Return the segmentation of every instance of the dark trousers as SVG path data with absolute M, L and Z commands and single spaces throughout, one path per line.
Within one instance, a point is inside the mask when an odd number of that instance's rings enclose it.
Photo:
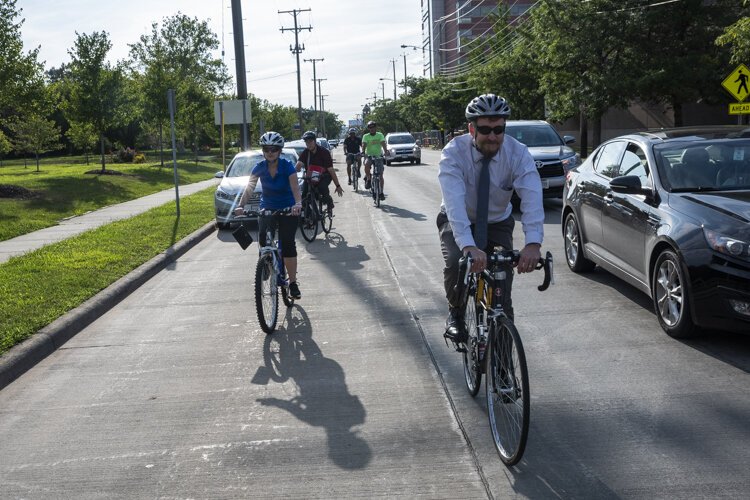
M 292 216 L 266 216 L 260 217 L 259 224 L 259 234 L 260 246 L 266 246 L 266 229 L 269 225 L 273 231 L 279 230 L 279 239 L 281 243 L 282 257 L 288 258 L 297 256 L 295 237 L 297 228 L 299 224 L 299 218 Z
M 329 205 L 333 203 L 333 200 L 330 194 L 329 187 L 332 180 L 332 176 L 325 174 L 321 176 L 319 181 L 316 185 L 316 189 L 321 199 L 325 204 Z M 303 188 L 302 196 L 305 197 L 309 189 L 309 182 L 305 182 Z
M 437 217 L 437 225 L 441 242 L 441 248 L 445 264 L 444 271 L 444 286 L 449 306 L 453 308 L 461 308 L 463 304 L 450 304 L 451 291 L 457 281 L 459 273 L 458 261 L 464 255 L 455 242 L 452 228 L 445 213 L 441 211 Z M 515 221 L 512 216 L 500 222 L 488 224 L 488 244 L 484 250 L 489 255 L 495 246 L 499 246 L 507 250 L 513 250 L 513 232 Z M 503 306 L 507 315 L 512 319 L 513 313 L 511 293 L 513 274 L 512 268 L 510 266 L 506 271 L 506 281 Z M 472 224 L 472 234 L 475 229 Z

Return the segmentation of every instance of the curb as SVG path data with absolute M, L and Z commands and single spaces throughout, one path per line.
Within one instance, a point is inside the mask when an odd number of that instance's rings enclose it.
M 54 351 L 106 312 L 112 308 L 134 291 L 209 235 L 215 231 L 215 223 L 213 220 L 113 283 L 103 290 L 80 305 L 55 320 L 21 343 L 13 347 L 0 358 L 0 391 Z

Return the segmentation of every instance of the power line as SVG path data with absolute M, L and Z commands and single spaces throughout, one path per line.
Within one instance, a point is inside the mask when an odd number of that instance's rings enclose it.
M 294 31 L 295 39 L 295 46 L 290 46 L 290 50 L 294 55 L 295 53 L 297 69 L 298 105 L 298 118 L 300 130 L 303 128 L 302 107 L 301 98 L 301 89 L 300 62 L 299 55 L 304 49 L 304 44 L 300 48 L 298 37 L 299 32 L 305 30 L 312 31 L 312 26 L 302 27 L 298 27 L 297 19 L 297 15 L 302 12 L 307 12 L 312 9 L 307 9 L 294 9 L 290 11 L 278 11 L 279 14 L 284 13 L 292 14 L 294 18 L 294 28 L 280 28 L 281 32 L 290 31 Z

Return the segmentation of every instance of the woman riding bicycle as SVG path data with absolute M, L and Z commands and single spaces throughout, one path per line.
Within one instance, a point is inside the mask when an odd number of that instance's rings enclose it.
M 487 253 L 496 245 L 508 250 L 513 248 L 512 236 L 515 223 L 512 214 L 511 197 L 515 189 L 521 199 L 522 223 L 525 236 L 525 245 L 521 251 L 517 267 L 519 274 L 533 271 L 541 256 L 540 249 L 543 238 L 544 211 L 542 201 L 542 189 L 540 177 L 527 147 L 512 137 L 505 137 L 505 124 L 511 110 L 504 98 L 491 94 L 484 94 L 473 99 L 466 107 L 465 113 L 470 133 L 453 138 L 442 151 L 438 174 L 443 200 L 437 222 L 445 264 L 444 273 L 444 285 L 449 304 L 449 312 L 444 336 L 457 344 L 465 342 L 467 337 L 461 304 L 451 303 L 452 289 L 458 277 L 458 262 L 461 256 L 471 253 L 473 260 L 471 272 L 480 272 L 486 267 Z M 512 284 L 512 274 L 508 274 L 504 308 L 509 318 L 514 318 L 510 292 Z
M 262 135 L 259 141 L 262 148 L 264 159 L 253 168 L 247 185 L 235 210 L 235 215 L 242 215 L 247 201 L 260 179 L 262 191 L 260 202 L 260 210 L 279 210 L 292 206 L 292 217 L 261 217 L 259 221 L 259 237 L 261 247 L 273 242 L 266 242 L 266 228 L 270 224 L 273 229 L 278 228 L 284 262 L 290 280 L 289 289 L 291 297 L 298 300 L 302 297 L 297 281 L 297 255 L 295 238 L 301 206 L 301 197 L 295 167 L 290 161 L 279 157 L 285 140 L 279 133 L 271 131 Z

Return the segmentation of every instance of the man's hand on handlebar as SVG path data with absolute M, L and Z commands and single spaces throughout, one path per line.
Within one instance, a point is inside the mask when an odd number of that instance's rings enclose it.
M 540 245 L 536 243 L 530 243 L 523 248 L 520 252 L 517 267 L 517 271 L 519 274 L 531 272 L 535 270 L 541 258 Z
M 487 258 L 486 253 L 475 246 L 468 246 L 463 249 L 463 255 L 471 254 L 472 261 L 472 265 L 469 271 L 473 273 L 478 273 L 483 271 L 486 267 L 487 262 Z

